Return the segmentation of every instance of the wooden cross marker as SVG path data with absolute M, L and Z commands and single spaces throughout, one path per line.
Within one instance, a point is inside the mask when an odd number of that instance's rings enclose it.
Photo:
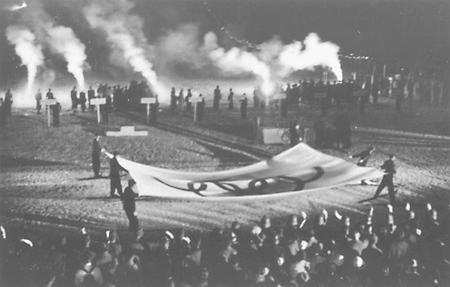
M 198 103 L 202 102 L 203 101 L 203 97 L 191 97 L 190 99 L 189 97 L 189 102 L 192 103 L 194 103 L 194 122 L 198 121 L 197 120 L 197 109 Z
M 152 104 L 156 104 L 156 97 L 144 97 L 146 98 L 141 98 L 141 104 L 146 104 L 147 109 L 147 122 L 150 123 L 150 105 Z
M 48 127 L 52 126 L 51 125 L 51 116 L 50 114 L 51 106 L 53 106 L 57 104 L 57 100 L 55 99 L 45 99 L 41 101 L 41 104 L 46 106 L 48 119 Z
M 90 105 L 95 105 L 96 107 L 97 113 L 97 117 L 98 123 L 99 125 L 101 121 L 100 110 L 100 105 L 105 105 L 106 103 L 106 98 L 94 98 L 90 100 Z

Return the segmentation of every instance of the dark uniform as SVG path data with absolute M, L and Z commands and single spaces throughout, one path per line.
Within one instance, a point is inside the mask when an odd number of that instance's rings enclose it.
M 110 196 L 113 197 L 118 197 L 122 195 L 122 189 L 120 176 L 120 172 L 121 170 L 126 171 L 123 167 L 120 166 L 118 162 L 116 156 L 119 154 L 116 152 L 114 152 L 114 156 L 110 160 Z M 115 195 L 115 194 L 116 189 L 119 195 L 119 196 Z
M 75 87 L 74 87 L 72 91 L 71 90 L 71 95 L 72 109 L 75 110 L 77 109 L 78 104 L 77 91 Z
M 99 141 L 99 137 L 100 136 L 96 135 L 93 141 L 92 152 L 92 166 L 95 178 L 100 176 L 99 172 L 100 170 L 100 163 L 101 147 Z
M 396 202 L 395 201 L 395 192 L 393 180 L 393 177 L 396 172 L 394 161 L 395 159 L 395 155 L 390 155 L 389 159 L 385 161 L 381 168 L 384 169 L 385 173 L 379 186 L 378 187 L 374 196 L 374 198 L 377 198 L 386 185 L 388 188 L 389 196 L 392 203 Z
M 80 92 L 80 94 L 79 101 L 81 106 L 82 112 L 85 112 L 86 110 L 86 93 L 84 91 Z
M 229 103 L 228 110 L 232 110 L 234 108 L 234 104 L 233 100 L 234 94 L 231 88 L 230 91 L 228 98 Z
M 40 114 L 41 106 L 42 108 L 41 102 L 42 98 L 42 94 L 40 90 L 41 89 L 39 89 L 35 96 L 36 102 L 36 109 L 38 114 Z
M 218 111 L 220 102 L 221 98 L 221 93 L 219 87 L 218 85 L 214 91 L 214 99 L 213 106 L 216 111 L 217 109 Z
M 170 108 L 172 112 L 175 111 L 175 110 L 177 106 L 177 98 L 175 88 L 172 88 L 170 98 L 171 98 L 170 107 Z
M 240 106 L 241 118 L 245 119 L 247 115 L 247 110 L 248 102 L 247 97 L 244 97 L 241 101 Z
M 290 146 L 293 147 L 299 143 L 299 134 L 297 128 L 297 122 L 291 122 L 289 130 L 290 140 Z
M 136 213 L 135 198 L 139 195 L 133 191 L 133 186 L 135 186 L 135 181 L 133 180 L 129 180 L 128 188 L 127 186 L 124 191 L 124 192 L 121 196 L 121 198 L 123 202 L 123 208 L 126 214 L 129 221 L 129 231 L 137 231 L 139 227 L 138 219 L 136 215 Z
M 188 92 L 185 99 L 186 103 L 187 111 L 190 112 L 191 112 L 192 108 L 192 103 L 190 101 L 191 96 L 192 98 L 192 94 L 190 89 L 188 89 Z
M 8 89 L 5 95 L 4 101 L 3 104 L 5 109 L 4 111 L 6 112 L 6 116 L 10 116 L 11 114 L 11 110 L 13 101 L 13 97 L 11 92 L 10 89 Z

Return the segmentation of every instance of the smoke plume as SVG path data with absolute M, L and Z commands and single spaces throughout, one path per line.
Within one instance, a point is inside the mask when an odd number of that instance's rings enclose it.
M 162 88 L 159 84 L 157 77 L 152 64 L 148 59 L 146 54 L 149 47 L 144 37 L 142 18 L 129 12 L 135 5 L 125 0 L 116 0 L 112 1 L 97 1 L 84 8 L 85 14 L 88 21 L 92 28 L 100 29 L 106 33 L 107 40 L 112 44 L 112 48 L 119 50 L 121 54 L 135 72 L 141 73 L 143 77 L 147 80 L 153 92 L 159 95 L 163 93 Z
M 25 9 L 21 9 L 16 20 L 17 21 L 32 31 L 36 35 L 37 41 L 53 54 L 60 56 L 67 62 L 67 69 L 75 78 L 80 89 L 84 89 L 85 82 L 83 69 L 89 66 L 86 62 L 85 46 L 76 36 L 72 28 L 66 27 L 58 24 L 54 21 L 59 17 L 51 17 L 44 8 L 44 3 L 38 0 L 34 1 L 27 4 L 29 4 Z
M 62 26 L 56 26 L 48 23 L 47 28 L 48 38 L 48 42 L 51 48 L 52 49 L 63 56 L 67 62 L 67 68 L 70 73 L 74 76 L 77 82 L 79 89 L 84 90 L 85 86 L 85 82 L 83 70 L 86 61 L 85 46 L 75 35 L 73 30 L 70 28 Z
M 214 33 L 210 32 L 205 35 L 204 40 L 206 49 L 209 50 L 209 56 L 213 63 L 223 70 L 232 73 L 252 72 L 260 78 L 262 82 L 261 89 L 265 94 L 269 94 L 273 92 L 275 87 L 269 66 L 258 59 L 256 55 L 240 48 L 234 47 L 227 51 L 223 48 L 218 46 L 217 41 L 217 37 Z
M 278 58 L 278 60 L 282 67 L 286 69 L 287 73 L 290 73 L 294 71 L 306 69 L 312 69 L 316 66 L 321 66 L 330 69 L 336 76 L 337 80 L 341 81 L 343 76 L 338 54 L 340 48 L 336 44 L 329 42 L 322 42 L 317 34 L 311 32 L 305 39 L 303 43 L 296 41 L 291 44 L 287 45 L 282 48 Z
M 37 72 L 39 66 L 43 65 L 44 61 L 44 57 L 42 53 L 42 49 L 40 45 L 36 43 L 36 36 L 29 30 L 25 28 L 18 26 L 9 26 L 7 29 L 7 38 L 9 42 L 15 46 L 15 51 L 17 55 L 21 58 L 22 64 L 27 67 L 28 78 L 26 92 L 27 95 L 31 95 L 32 90 L 36 76 Z

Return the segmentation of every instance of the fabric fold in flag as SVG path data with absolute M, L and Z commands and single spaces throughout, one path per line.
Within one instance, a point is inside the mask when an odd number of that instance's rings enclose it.
M 380 177 L 384 174 L 377 169 L 357 166 L 342 159 L 321 153 L 305 144 L 301 143 L 294 147 L 264 161 L 244 167 L 229 170 L 213 172 L 189 172 L 164 169 L 141 164 L 119 157 L 117 159 L 120 165 L 129 171 L 131 177 L 135 180 L 141 196 L 150 196 L 177 199 L 227 201 L 236 201 L 262 199 L 272 199 L 315 191 L 323 190 L 344 185 L 357 183 L 364 179 L 371 179 Z

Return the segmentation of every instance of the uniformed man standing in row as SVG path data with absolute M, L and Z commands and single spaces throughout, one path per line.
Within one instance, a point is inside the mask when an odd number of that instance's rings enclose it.
M 243 98 L 240 102 L 240 106 L 241 118 L 244 119 L 247 117 L 247 112 L 248 100 L 246 95 L 244 92 Z
M 214 97 L 213 108 L 216 110 L 220 109 L 219 108 L 219 106 L 221 98 L 221 94 L 219 86 L 218 85 L 214 91 Z
M 36 104 L 37 115 L 38 114 L 40 114 L 41 108 L 42 107 L 41 102 L 42 98 L 42 94 L 40 89 L 38 89 L 38 91 L 35 96 Z

